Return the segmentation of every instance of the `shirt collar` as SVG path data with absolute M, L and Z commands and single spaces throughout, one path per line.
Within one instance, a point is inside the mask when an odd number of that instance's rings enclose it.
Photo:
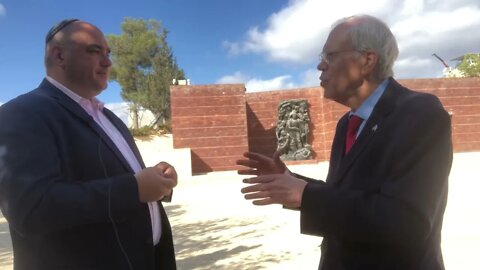
M 350 111 L 350 115 L 356 115 L 360 117 L 365 120 L 369 118 L 372 113 L 374 108 L 378 102 L 385 90 L 389 80 L 385 79 L 372 93 L 361 105 L 355 112 Z
M 46 79 L 52 84 L 69 97 L 76 102 L 84 107 L 85 106 L 90 106 L 97 109 L 98 110 L 103 110 L 104 106 L 104 103 L 99 100 L 95 97 L 88 99 L 82 97 L 77 94 L 63 85 L 59 82 L 52 78 L 46 75 Z

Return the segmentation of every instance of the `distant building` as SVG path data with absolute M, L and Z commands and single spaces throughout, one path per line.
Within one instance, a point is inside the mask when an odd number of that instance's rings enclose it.
M 180 79 L 182 80 L 173 79 L 172 81 L 172 85 L 190 85 L 190 79 Z
M 131 110 L 128 102 L 123 102 L 119 103 L 113 103 L 105 104 L 105 106 L 118 116 L 125 124 L 129 128 L 133 128 L 134 124 L 134 115 Z M 148 126 L 152 124 L 156 120 L 154 115 L 151 111 L 142 108 L 138 113 L 139 121 L 139 127 Z
M 150 126 L 154 123 L 156 119 L 154 114 L 149 110 L 147 109 L 141 108 L 138 113 L 139 128 L 146 126 Z M 129 110 L 129 114 L 127 126 L 130 128 L 134 128 L 134 115 L 130 108 Z

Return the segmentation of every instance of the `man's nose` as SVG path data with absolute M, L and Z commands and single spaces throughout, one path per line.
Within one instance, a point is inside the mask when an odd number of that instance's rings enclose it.
M 112 62 L 109 56 L 107 54 L 102 60 L 101 65 L 105 67 L 110 67 L 112 64 Z
M 328 65 L 327 64 L 324 60 L 321 60 L 319 64 L 317 66 L 317 70 L 321 71 L 325 71 L 326 70 Z

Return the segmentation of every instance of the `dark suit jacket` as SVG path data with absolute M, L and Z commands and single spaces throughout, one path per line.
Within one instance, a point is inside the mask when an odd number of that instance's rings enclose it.
M 0 107 L 0 207 L 9 224 L 14 254 L 14 269 L 23 270 L 46 269 L 129 269 L 127 259 L 134 269 L 176 269 L 171 229 L 163 207 L 159 202 L 162 224 L 162 236 L 159 244 L 154 249 L 148 204 L 140 203 L 134 172 L 111 140 L 88 114 L 79 105 L 45 79 L 38 88 L 7 103 Z M 123 122 L 107 109 L 103 112 L 124 136 L 143 168 L 143 161 L 131 135 Z M 159 261 L 160 267 L 154 267 L 155 260 Z
M 348 114 L 344 115 L 338 123 L 332 147 L 329 171 L 326 182 L 309 182 L 304 191 L 301 208 L 301 233 L 323 236 L 321 265 L 320 269 L 336 270 L 349 269 L 389 269 L 444 269 L 441 251 L 441 232 L 443 216 L 447 200 L 447 182 L 452 160 L 452 149 L 450 117 L 436 97 L 430 94 L 414 92 L 401 86 L 391 78 L 386 90 L 374 109 L 363 130 L 348 154 L 344 155 L 345 142 Z

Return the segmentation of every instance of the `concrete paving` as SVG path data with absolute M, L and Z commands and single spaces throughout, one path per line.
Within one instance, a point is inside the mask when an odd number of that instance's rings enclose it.
M 241 177 L 233 171 L 181 177 L 176 188 L 172 203 L 165 204 L 173 229 L 178 268 L 186 270 L 221 269 L 237 270 L 254 269 L 293 269 L 312 270 L 317 269 L 320 253 L 319 248 L 320 238 L 299 234 L 299 212 L 283 209 L 279 206 L 254 206 L 249 202 L 244 200 L 240 190 L 244 185 Z M 450 186 L 449 199 L 445 215 L 442 246 L 446 268 L 457 270 L 480 270 L 480 261 L 477 257 L 480 251 L 480 152 L 455 154 L 453 166 L 449 181 Z M 7 223 L 3 217 L 0 220 L 0 269 L 12 269 L 12 252 Z M 316 178 L 324 178 L 328 163 L 290 166 L 292 171 Z M 155 156 L 161 159 L 161 153 Z

